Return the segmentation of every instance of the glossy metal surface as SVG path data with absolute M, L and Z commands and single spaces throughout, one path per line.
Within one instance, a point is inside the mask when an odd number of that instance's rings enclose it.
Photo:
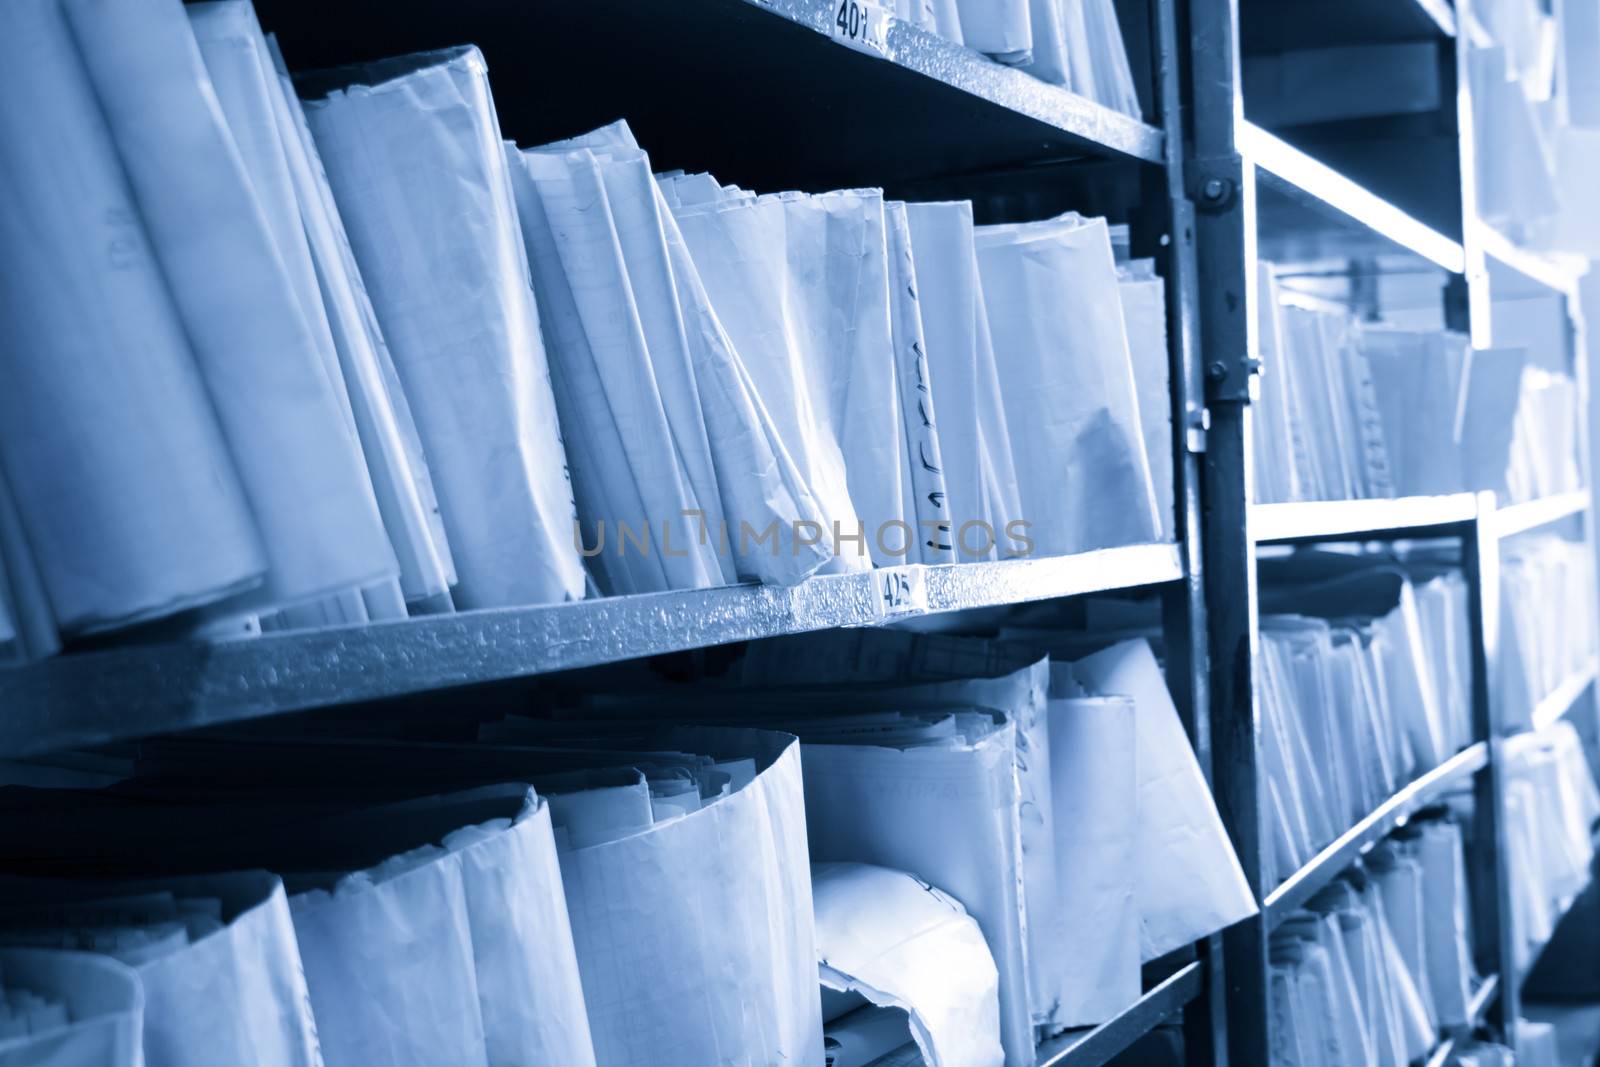
M 1158 1024 L 1180 1010 L 1199 995 L 1203 985 L 1201 963 L 1195 962 L 1187 965 L 1148 991 L 1136 1002 L 1111 1020 L 1094 1029 L 1071 1032 L 1040 1045 L 1036 1061 L 1037 1067 L 1101 1067 Z
M 1411 815 L 1455 789 L 1487 765 L 1488 747 L 1481 740 L 1402 788 L 1365 818 L 1343 834 L 1266 896 L 1263 906 L 1269 930 L 1298 909 L 1381 839 L 1408 821 Z
M 1250 530 L 1256 543 L 1311 541 L 1336 539 L 1379 540 L 1422 536 L 1474 522 L 1479 502 L 1473 493 L 1442 496 L 1255 505 L 1250 508 Z
M 743 586 L 591 600 L 572 604 L 479 611 L 344 628 L 275 634 L 239 641 L 141 646 L 63 656 L 0 673 L 0 753 L 10 756 L 223 723 L 272 714 L 508 679 L 730 642 L 844 626 L 873 625 L 893 618 L 1179 581 L 1183 575 L 1178 547 L 1169 544 L 1136 546 L 1055 558 L 921 567 L 927 606 L 885 615 L 875 574 L 822 577 L 791 588 Z
M 1370 243 L 1371 254 L 1395 248 L 1408 251 L 1446 271 L 1459 273 L 1465 270 L 1465 254 L 1462 245 L 1420 222 L 1367 189 L 1258 126 L 1241 122 L 1237 135 L 1240 153 L 1261 172 L 1263 186 L 1323 213 L 1329 229 L 1355 225 L 1358 234 L 1364 232 L 1380 240 Z
M 1584 693 L 1594 684 L 1600 662 L 1592 659 L 1588 664 L 1565 679 L 1552 691 L 1543 698 L 1530 714 L 1534 730 L 1543 730 L 1564 718 Z

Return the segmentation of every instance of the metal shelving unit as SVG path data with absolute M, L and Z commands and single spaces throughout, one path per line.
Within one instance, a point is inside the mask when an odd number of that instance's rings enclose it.
M 1547 529 L 1579 530 L 1592 545 L 1589 492 L 1583 490 L 1501 508 L 1490 494 L 1254 506 L 1252 402 L 1259 362 L 1254 338 L 1257 255 L 1308 264 L 1308 274 L 1347 272 L 1367 283 L 1369 300 L 1383 273 L 1426 275 L 1437 282 L 1436 320 L 1489 343 L 1495 300 L 1543 290 L 1566 300 L 1569 328 L 1575 333 L 1576 277 L 1566 262 L 1527 253 L 1476 220 L 1470 94 L 1460 71 L 1470 42 L 1454 32 L 1471 5 L 1425 3 L 1280 5 L 1261 0 L 1188 0 L 1191 58 L 1189 147 L 1204 287 L 1198 307 L 1211 427 L 1204 469 L 1204 562 L 1213 664 L 1211 722 L 1217 800 L 1264 912 L 1225 934 L 1228 1053 L 1233 1063 L 1271 1063 L 1267 947 L 1272 927 L 1412 814 L 1447 792 L 1470 787 L 1474 795 L 1471 835 L 1483 860 L 1472 870 L 1473 930 L 1480 974 L 1511 973 L 1510 888 L 1504 865 L 1504 792 L 1495 639 L 1499 622 L 1500 540 Z M 1259 645 L 1257 547 L 1331 542 L 1377 543 L 1425 539 L 1455 543 L 1469 588 L 1472 646 L 1472 746 L 1399 791 L 1280 885 L 1263 885 L 1264 834 L 1256 670 Z M 1408 115 L 1372 114 L 1346 119 L 1285 117 L 1270 130 L 1254 119 L 1275 109 L 1252 107 L 1246 85 L 1313 53 L 1340 49 L 1353 78 L 1374 73 L 1357 56 L 1409 54 L 1428 67 L 1412 84 L 1433 83 L 1438 98 Z M 1491 980 L 1479 989 L 1475 1009 L 1489 1028 L 1513 1042 L 1520 983 Z M 1593 669 L 1578 672 L 1540 705 L 1537 722 L 1556 718 L 1593 684 Z M 1428 1062 L 1445 1063 L 1457 1035 L 1449 1035 Z M 1586 385 L 1581 361 L 1574 378 Z
M 301 0 L 257 0 L 259 17 L 297 69 L 310 69 L 472 41 L 485 53 L 503 132 L 524 143 L 541 143 L 626 117 L 658 168 L 710 169 L 721 179 L 764 190 L 877 186 L 902 196 L 932 187 L 975 200 L 980 219 L 1045 217 L 1060 201 L 1131 223 L 1134 255 L 1155 257 L 1168 287 L 1178 539 L 1173 543 L 1110 549 L 1071 557 L 884 569 L 867 574 L 814 578 L 792 588 L 744 586 L 465 613 L 212 643 L 174 642 L 76 652 L 0 675 L 0 756 L 12 757 L 283 714 L 481 685 L 760 638 L 1133 588 L 1160 592 L 1169 683 L 1203 766 L 1209 767 L 1209 661 L 1199 542 L 1198 454 L 1204 447 L 1202 378 L 1193 331 L 1198 276 L 1180 120 L 1179 41 L 1173 0 L 1117 0 L 1145 115 L 1133 119 L 900 22 L 892 22 L 881 48 L 856 49 L 832 39 L 837 0 L 696 0 L 668 5 L 611 0 L 530 8 L 499 1 L 359 0 L 330 9 Z M 1122 1014 L 1099 1028 L 1069 1033 L 1040 1048 L 1040 1064 L 1089 1067 L 1107 1062 L 1161 1022 L 1180 1016 L 1196 1060 L 1224 1059 L 1219 945 L 1201 943 Z
M 1518 983 L 1496 977 L 1511 973 L 1495 658 L 1500 540 L 1559 524 L 1590 524 L 1587 490 L 1502 509 L 1487 495 L 1252 505 L 1255 261 L 1261 248 L 1350 261 L 1398 257 L 1442 280 L 1445 322 L 1487 338 L 1494 286 L 1542 286 L 1573 300 L 1576 282 L 1564 263 L 1528 254 L 1474 219 L 1470 133 L 1454 125 L 1471 107 L 1452 67 L 1428 165 L 1455 166 L 1464 213 L 1447 226 L 1424 195 L 1406 203 L 1329 161 L 1352 160 L 1363 178 L 1381 154 L 1343 140 L 1295 139 L 1243 120 L 1241 53 L 1418 42 L 1449 58 L 1471 48 L 1467 0 L 1309 0 L 1117 0 L 1146 112 L 1135 120 L 896 21 L 878 50 L 849 49 L 831 38 L 836 0 L 597 0 L 581 5 L 359 0 L 329 8 L 302 0 L 258 0 L 260 15 L 296 67 L 325 66 L 474 40 L 486 54 L 504 133 L 529 144 L 565 136 L 626 116 L 658 167 L 706 169 L 757 190 L 879 185 L 890 194 L 971 196 L 982 220 L 1041 217 L 1065 206 L 1110 213 L 1131 224 L 1135 256 L 1154 255 L 1168 288 L 1178 540 L 1060 558 L 903 568 L 813 579 L 792 588 L 744 586 L 442 616 L 208 644 L 167 643 L 78 652 L 0 675 L 0 758 L 483 684 L 769 637 L 1139 587 L 1160 591 L 1169 682 L 1263 913 L 1193 947 L 1181 965 L 1114 1020 L 1041 1046 L 1040 1067 L 1094 1067 L 1108 1062 L 1157 1025 L 1181 1015 L 1189 1065 L 1270 1063 L 1266 939 L 1275 924 L 1420 809 L 1469 784 L 1476 796 L 1474 833 L 1494 862 L 1474 872 L 1474 930 L 1483 982 L 1473 1002 L 1476 1016 L 1509 1038 L 1518 1014 Z M 1255 669 L 1259 642 L 1258 545 L 1425 539 L 1455 541 L 1471 591 L 1473 744 L 1400 790 L 1279 886 L 1264 886 Z M 1596 680 L 1593 663 L 1541 703 L 1536 722 L 1557 719 Z M 1443 1063 L 1453 1035 L 1429 1059 Z

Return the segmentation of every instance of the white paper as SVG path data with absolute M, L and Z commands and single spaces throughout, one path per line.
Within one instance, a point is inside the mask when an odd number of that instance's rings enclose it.
M 1030 16 L 1029 0 L 956 0 L 960 18 L 963 43 L 975 50 L 989 54 L 1003 63 L 1024 64 L 1030 59 L 1033 46 Z
M 1141 430 L 1160 521 L 1158 536 L 1176 539 L 1174 464 L 1171 379 L 1166 317 L 1165 282 L 1159 276 L 1141 276 L 1151 268 L 1147 260 L 1139 262 L 1140 273 L 1120 278 L 1119 289 L 1137 396 Z
M 279 123 L 318 280 L 379 509 L 399 563 L 401 590 L 406 601 L 422 601 L 446 595 L 457 579 L 436 496 L 418 432 L 352 252 L 318 152 L 290 78 L 280 69 L 277 75 Z
M 1016 726 L 1009 723 L 976 741 L 904 749 L 848 744 L 805 744 L 804 760 L 807 823 L 813 861 L 869 863 L 907 871 L 943 889 L 958 900 L 982 928 L 999 973 L 1001 1041 L 1009 1067 L 1033 1064 L 1033 1045 L 1022 898 L 1022 870 L 1015 753 Z
M 756 757 L 762 769 L 750 785 L 700 810 L 623 839 L 572 849 L 561 854 L 562 873 L 597 1060 L 604 1067 L 649 1063 L 693 1067 L 719 1062 L 734 1067 L 821 1062 L 822 1034 L 799 747 L 790 737 L 762 731 L 684 729 L 665 738 L 675 746 L 724 758 L 737 754 Z
M 951 524 L 940 432 L 937 425 L 934 384 L 926 356 L 927 348 L 920 291 L 920 276 L 915 263 L 906 203 L 886 201 L 884 208 L 894 365 L 905 436 L 904 455 L 910 471 L 903 487 L 908 497 L 903 507 L 904 518 L 915 525 L 918 552 L 909 558 L 930 564 L 955 561 L 955 529 Z
M 977 265 L 971 204 L 964 202 L 907 204 L 907 216 L 917 265 L 929 373 L 940 394 L 957 399 L 944 405 L 939 431 L 950 517 L 959 561 L 988 560 L 1017 546 L 1005 535 L 1007 523 L 1024 518 L 1017 492 L 1016 474 Z M 995 545 L 987 548 L 983 524 L 994 532 Z
M 901 1007 L 910 1013 L 911 1032 L 929 1067 L 999 1067 L 1004 1058 L 999 1038 L 998 974 L 981 930 L 956 899 L 904 872 L 854 862 L 814 864 L 812 876 L 821 980 L 825 988 L 860 991 L 875 1005 Z
M 1059 898 L 1060 934 L 1030 939 L 1030 945 L 1050 952 L 1061 972 L 1060 1001 L 1051 1023 L 1067 1027 L 1098 1025 L 1118 1015 L 1141 997 L 1140 913 L 1138 900 L 1140 808 L 1137 724 L 1141 710 L 1129 698 L 1051 698 L 1047 710 Z
M 7 4 L 0 31 L 0 190 L 11 207 L 0 219 L 0 271 L 8 279 L 1 292 L 0 423 L 6 478 L 55 617 L 62 630 L 79 631 L 135 622 L 214 601 L 258 583 L 265 567 L 262 549 L 207 394 L 101 110 L 59 5 L 45 0 Z
M 74 0 L 64 5 L 160 261 L 212 398 L 262 536 L 270 566 L 264 596 L 274 604 L 293 603 L 393 577 L 397 570 L 344 402 L 342 377 L 334 383 L 263 212 L 264 202 L 227 126 L 208 89 L 209 81 L 182 5 L 160 0 L 129 4 Z M 270 109 L 263 132 L 281 158 Z M 298 217 L 290 220 L 303 248 Z
M 844 455 L 812 393 L 810 362 L 802 346 L 815 342 L 784 306 L 790 285 L 785 204 L 776 197 L 686 205 L 675 212 L 676 220 L 712 307 L 743 362 L 760 404 L 770 416 L 778 438 L 817 503 L 820 541 L 837 525 L 845 532 L 855 532 L 861 524 L 847 484 Z M 870 555 L 852 545 L 831 559 L 825 569 L 830 572 L 868 569 Z
M 1109 238 L 1104 221 L 1066 218 L 1040 223 L 977 228 L 978 258 L 1024 514 L 1040 555 L 1058 555 L 1158 539 L 1159 522 L 1144 444 Z
M 697 393 L 687 366 L 687 348 L 656 207 L 654 182 L 641 152 L 629 160 L 601 159 L 588 149 L 568 153 L 533 152 L 511 159 L 525 239 L 540 300 L 558 412 L 563 423 L 579 517 L 584 526 L 589 565 L 608 595 L 708 587 L 723 582 L 714 539 L 699 537 L 692 513 L 704 512 L 713 531 L 724 521 Z M 643 551 L 624 544 L 620 523 L 647 533 Z
M 1149 645 L 1144 640 L 1126 641 L 1072 664 L 1073 675 L 1091 694 L 1131 696 L 1136 705 L 1139 790 L 1138 879 L 1137 897 L 1141 921 L 1141 957 L 1146 962 L 1257 913 L 1256 904 Z
M 350 85 L 305 108 L 365 282 L 422 435 L 459 580 L 454 594 L 458 607 L 473 608 L 576 600 L 583 596 L 584 574 L 574 541 L 572 494 L 504 155 L 481 54 L 471 46 L 341 73 L 339 77 L 377 82 Z

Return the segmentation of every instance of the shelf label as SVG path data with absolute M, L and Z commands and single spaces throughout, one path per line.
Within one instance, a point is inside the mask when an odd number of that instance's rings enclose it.
M 873 572 L 877 614 L 882 617 L 923 613 L 927 611 L 927 600 L 924 568 L 920 564 L 876 569 Z
M 868 0 L 839 0 L 833 9 L 831 35 L 836 42 L 861 52 L 881 57 L 888 57 L 888 32 L 892 15 L 890 10 Z

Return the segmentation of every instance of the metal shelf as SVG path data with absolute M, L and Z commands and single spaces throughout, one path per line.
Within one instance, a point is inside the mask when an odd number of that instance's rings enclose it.
M 1071 1032 L 1046 1042 L 1039 1047 L 1036 1060 L 1037 1067 L 1100 1067 L 1125 1050 L 1146 1033 L 1200 995 L 1203 983 L 1201 962 L 1191 962 L 1145 993 L 1139 1000 L 1112 1019 L 1095 1028 Z
M 626 117 L 657 169 L 710 170 L 721 179 L 762 191 L 870 186 L 890 188 L 908 181 L 1080 158 L 1163 163 L 1165 139 L 1162 130 L 897 20 L 888 29 L 888 58 L 853 51 L 830 38 L 838 0 L 696 0 L 668 4 L 613 0 L 529 6 L 493 0 L 441 5 L 431 0 L 353 0 L 332 6 L 296 0 L 262 0 L 256 5 L 265 30 L 276 32 L 290 66 L 307 70 L 469 42 L 485 53 L 502 130 L 526 145 L 547 142 Z
M 1465 1029 L 1469 1032 L 1481 1024 L 1488 1007 L 1499 993 L 1499 974 L 1491 974 L 1480 982 L 1472 994 L 1467 1006 L 1469 1022 Z M 1445 1067 L 1454 1053 L 1460 1036 L 1453 1035 L 1441 1041 L 1424 1061 L 1425 1067 Z
M 1485 767 L 1488 762 L 1488 745 L 1479 741 L 1402 788 L 1366 817 L 1327 846 L 1315 857 L 1267 895 L 1261 908 L 1268 931 L 1295 911 L 1378 841 L 1407 822 L 1413 813 L 1435 801 L 1462 781 Z
M 1588 664 L 1565 679 L 1551 692 L 1544 697 L 1532 711 L 1531 719 L 1534 731 L 1541 731 L 1559 721 L 1567 714 L 1582 695 L 1595 681 L 1600 662 L 1592 659 Z
M 1235 130 L 1236 147 L 1246 162 L 1255 166 L 1260 187 L 1277 193 L 1307 211 L 1298 212 L 1294 224 L 1297 229 L 1338 231 L 1356 225 L 1382 240 L 1371 243 L 1370 252 L 1401 249 L 1457 275 L 1466 269 L 1466 254 L 1461 244 L 1429 227 L 1366 188 L 1262 128 L 1242 121 Z M 1262 212 L 1269 226 L 1273 222 L 1272 212 Z M 1334 243 L 1349 245 L 1348 238 Z
M 1494 513 L 1493 526 L 1496 536 L 1502 539 L 1549 525 L 1586 511 L 1591 503 L 1588 490 L 1579 490 L 1499 508 Z
M 1520 247 L 1494 226 L 1480 219 L 1472 221 L 1468 228 L 1468 241 L 1484 258 L 1491 292 L 1497 297 L 1518 295 L 1513 289 L 1518 287 L 1495 284 L 1497 280 L 1502 281 L 1507 270 L 1538 287 L 1558 293 L 1573 300 L 1577 299 L 1578 280 L 1586 268 L 1584 262 L 1568 256 L 1548 255 Z
M 591 600 L 570 604 L 487 610 L 366 625 L 276 634 L 238 641 L 137 646 L 62 656 L 0 674 L 0 755 L 13 756 L 231 722 L 255 717 L 522 677 L 719 644 L 837 627 L 873 625 L 906 617 L 1180 581 L 1184 572 L 1178 545 L 1149 544 L 1050 558 L 889 568 L 868 573 L 815 578 L 794 587 L 742 586 Z M 883 597 L 892 579 L 905 578 L 897 606 L 885 609 Z
M 1446 529 L 1475 521 L 1480 503 L 1474 493 L 1437 496 L 1253 505 L 1250 509 L 1250 534 L 1257 543 L 1280 543 L 1339 539 L 1372 540 L 1429 536 Z

